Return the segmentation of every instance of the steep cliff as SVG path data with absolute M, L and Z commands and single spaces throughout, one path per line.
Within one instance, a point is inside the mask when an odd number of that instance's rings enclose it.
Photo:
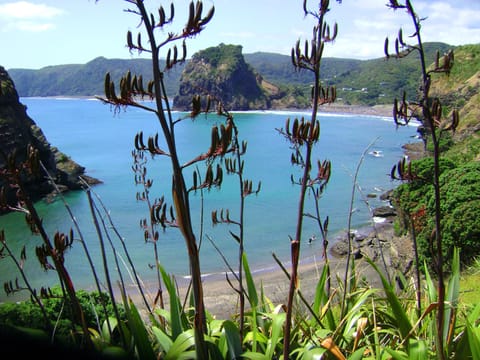
M 40 159 L 43 164 L 62 191 L 80 189 L 81 185 L 78 178 L 81 175 L 88 182 L 92 184 L 98 183 L 99 181 L 85 175 L 85 169 L 56 148 L 51 146 L 42 131 L 28 115 L 25 106 L 21 104 L 13 82 L 4 68 L 0 66 L 0 169 L 5 168 L 6 157 L 16 152 L 16 162 L 19 163 L 25 160 L 28 146 L 32 146 L 38 150 Z M 25 184 L 31 198 L 37 200 L 51 193 L 55 189 L 44 176 L 37 178 L 29 177 L 25 178 Z M 5 186 L 9 201 L 14 201 L 14 191 Z M 0 187 L 5 185 L 5 181 L 0 175 Z
M 191 60 L 184 68 L 180 81 L 179 92 L 174 98 L 173 106 L 177 109 L 190 111 L 191 107 L 192 96 L 208 94 L 222 102 L 226 109 L 237 110 L 266 109 L 270 107 L 270 95 L 273 89 L 267 89 L 261 85 L 265 83 L 260 75 L 255 72 L 252 67 L 245 62 L 241 46 L 220 44 L 219 46 L 207 48 L 194 54 Z

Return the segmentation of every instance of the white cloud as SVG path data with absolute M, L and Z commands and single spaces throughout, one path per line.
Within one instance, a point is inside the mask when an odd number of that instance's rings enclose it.
M 49 30 L 55 27 L 53 23 L 45 21 L 51 19 L 65 13 L 62 9 L 42 4 L 36 4 L 26 1 L 18 1 L 0 5 L 0 13 L 1 27 L 4 31 L 15 30 L 34 32 L 44 31 Z

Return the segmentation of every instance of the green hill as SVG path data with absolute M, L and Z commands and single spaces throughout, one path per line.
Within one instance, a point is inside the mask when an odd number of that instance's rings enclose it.
M 338 103 L 364 105 L 391 104 L 394 98 L 402 95 L 403 90 L 413 95 L 416 91 L 420 74 L 417 68 L 415 56 L 410 56 L 403 59 L 387 61 L 383 58 L 368 60 L 362 60 L 335 58 L 325 58 L 322 63 L 322 79 L 326 84 L 337 86 Z M 38 70 L 18 69 L 9 69 L 9 74 L 15 82 L 20 96 L 91 96 L 103 94 L 103 82 L 105 73 L 109 71 L 114 79 L 118 79 L 128 70 L 141 75 L 146 79 L 150 78 L 151 68 L 147 59 L 108 59 L 100 57 L 85 64 L 50 66 Z M 285 101 L 286 106 L 301 106 L 309 103 L 311 76 L 307 71 L 296 72 L 292 66 L 290 56 L 272 53 L 259 52 L 244 55 L 245 62 L 253 68 L 265 81 L 278 87 L 284 97 L 295 97 L 297 101 Z M 167 73 L 166 80 L 167 89 L 172 98 L 178 94 L 181 74 L 190 61 L 176 67 Z M 443 52 L 455 47 L 442 43 L 425 43 L 427 62 L 433 62 L 436 50 Z
M 106 73 L 110 72 L 113 79 L 118 79 L 129 70 L 133 73 L 142 74 L 145 80 L 151 78 L 152 71 L 150 60 L 144 59 L 107 59 L 103 57 L 98 57 L 85 64 L 78 64 L 50 66 L 38 70 L 20 69 L 13 69 L 7 70 L 14 81 L 18 92 L 21 97 L 49 96 L 86 96 L 103 95 L 104 79 Z M 169 72 L 165 79 L 167 88 L 171 92 L 176 92 L 178 88 L 179 79 L 183 66 L 179 66 Z
M 219 46 L 210 47 L 195 54 L 185 67 L 181 75 L 179 91 L 174 98 L 173 104 L 176 109 L 190 110 L 193 95 L 209 95 L 218 100 L 227 108 L 237 110 L 266 109 L 270 107 L 268 97 L 262 88 L 261 79 L 251 66 L 245 62 L 241 46 L 220 44 Z

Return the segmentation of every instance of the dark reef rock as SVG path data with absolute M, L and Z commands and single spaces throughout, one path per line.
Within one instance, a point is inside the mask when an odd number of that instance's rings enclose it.
M 211 47 L 196 53 L 185 67 L 180 80 L 179 92 L 174 98 L 173 104 L 174 108 L 187 111 L 191 110 L 192 98 L 196 95 L 204 96 L 209 95 L 214 99 L 221 102 L 226 110 L 236 110 L 268 109 L 270 105 L 270 98 L 278 89 L 268 86 L 261 76 L 254 71 L 252 67 L 245 62 L 241 46 L 220 44 L 216 47 Z
M 51 146 L 42 131 L 28 115 L 25 106 L 20 103 L 18 94 L 12 80 L 4 68 L 0 66 L 0 175 L 6 164 L 7 158 L 14 154 L 17 165 L 26 160 L 28 147 L 33 146 L 38 152 L 40 160 L 58 187 L 63 190 L 81 189 L 80 175 L 88 184 L 95 184 L 101 182 L 84 174 L 86 169 L 75 162 L 56 148 Z M 34 177 L 29 175 L 24 177 L 23 181 L 30 197 L 35 201 L 53 192 L 55 188 L 45 176 Z M 15 201 L 14 190 L 6 184 L 6 179 L 0 176 L 0 188 L 4 187 L 8 201 Z
M 394 207 L 390 206 L 381 206 L 379 207 L 374 209 L 373 212 L 373 216 L 375 217 L 379 217 L 386 218 L 393 217 L 397 215 L 396 209 Z

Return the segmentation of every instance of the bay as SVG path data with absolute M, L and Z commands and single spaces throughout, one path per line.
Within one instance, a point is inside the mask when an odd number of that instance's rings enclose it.
M 135 185 L 132 164 L 133 138 L 141 130 L 146 137 L 160 131 L 159 124 L 151 114 L 140 109 L 121 109 L 117 111 L 95 99 L 22 98 L 21 102 L 27 106 L 27 113 L 42 129 L 49 142 L 86 168 L 87 175 L 100 179 L 103 183 L 92 188 L 106 207 L 113 223 L 123 238 L 137 270 L 145 282 L 153 281 L 156 273 L 152 268 L 155 262 L 152 244 L 144 242 L 144 233 L 138 222 L 149 215 L 146 204 L 136 200 L 136 193 L 143 190 Z M 352 227 L 361 228 L 372 224 L 371 209 L 384 204 L 378 196 L 399 184 L 390 180 L 390 168 L 404 156 L 402 145 L 415 140 L 416 126 L 409 126 L 396 129 L 391 118 L 374 116 L 328 113 L 328 106 L 320 115 L 321 129 L 320 140 L 315 149 L 314 159 L 322 161 L 328 158 L 332 163 L 332 176 L 320 203 L 322 218 L 329 217 L 329 237 L 332 242 L 347 226 L 355 171 L 361 161 L 353 202 Z M 239 132 L 239 137 L 248 143 L 244 170 L 246 179 L 252 180 L 254 189 L 261 180 L 261 192 L 246 199 L 245 230 L 245 245 L 251 267 L 257 269 L 275 267 L 272 252 L 285 261 L 289 261 L 290 239 L 295 233 L 297 206 L 299 187 L 291 184 L 291 176 L 298 179 L 301 171 L 290 163 L 291 151 L 287 142 L 276 129 L 284 127 L 287 118 L 309 118 L 309 112 L 295 111 L 254 111 L 233 113 Z M 237 244 L 228 231 L 239 232 L 234 225 L 212 225 L 210 215 L 213 210 L 229 209 L 232 220 L 238 218 L 238 179 L 225 174 L 223 188 L 191 196 L 195 228 L 199 229 L 203 223 L 203 237 L 201 241 L 201 265 L 205 275 L 226 272 L 227 268 L 215 245 L 233 267 L 237 267 Z M 24 268 L 34 286 L 50 286 L 56 283 L 55 275 L 41 270 L 35 257 L 34 248 L 41 240 L 31 235 L 25 225 L 21 214 L 8 214 L 0 218 L 0 229 L 4 229 L 8 244 L 18 256 L 23 245 L 27 244 L 27 259 Z M 210 115 L 180 121 L 176 128 L 177 144 L 182 162 L 186 162 L 209 149 L 211 127 L 224 121 L 220 117 Z M 86 194 L 81 190 L 66 194 L 65 198 L 80 227 L 82 236 L 96 265 L 97 271 L 102 272 L 99 240 L 94 227 Z M 170 228 L 161 233 L 158 244 L 159 260 L 168 272 L 181 276 L 188 276 L 188 263 L 184 241 L 177 229 Z M 80 235 L 75 229 L 75 242 L 66 257 L 66 264 L 78 288 L 92 288 L 92 276 L 83 248 L 78 240 Z M 50 204 L 40 200 L 37 205 L 49 234 L 58 231 L 68 233 L 73 224 L 62 202 L 58 200 Z M 152 197 L 165 197 L 169 205 L 171 171 L 168 158 L 157 157 L 148 161 L 148 175 L 154 182 Z M 319 240 L 310 245 L 303 241 L 302 256 L 321 258 L 322 247 L 318 226 L 309 218 L 304 221 L 304 241 L 313 235 Z M 10 258 L 0 260 L 0 279 L 2 283 L 20 277 Z M 112 233 L 112 240 L 122 259 L 126 258 L 119 242 Z M 312 197 L 307 197 L 307 212 L 314 213 Z M 185 118 L 186 113 L 174 112 L 175 119 Z M 193 169 L 186 169 L 186 179 L 190 182 Z M 115 268 L 110 248 L 109 263 Z M 204 221 L 200 218 L 202 201 Z M 0 300 L 8 300 L 3 291 Z

